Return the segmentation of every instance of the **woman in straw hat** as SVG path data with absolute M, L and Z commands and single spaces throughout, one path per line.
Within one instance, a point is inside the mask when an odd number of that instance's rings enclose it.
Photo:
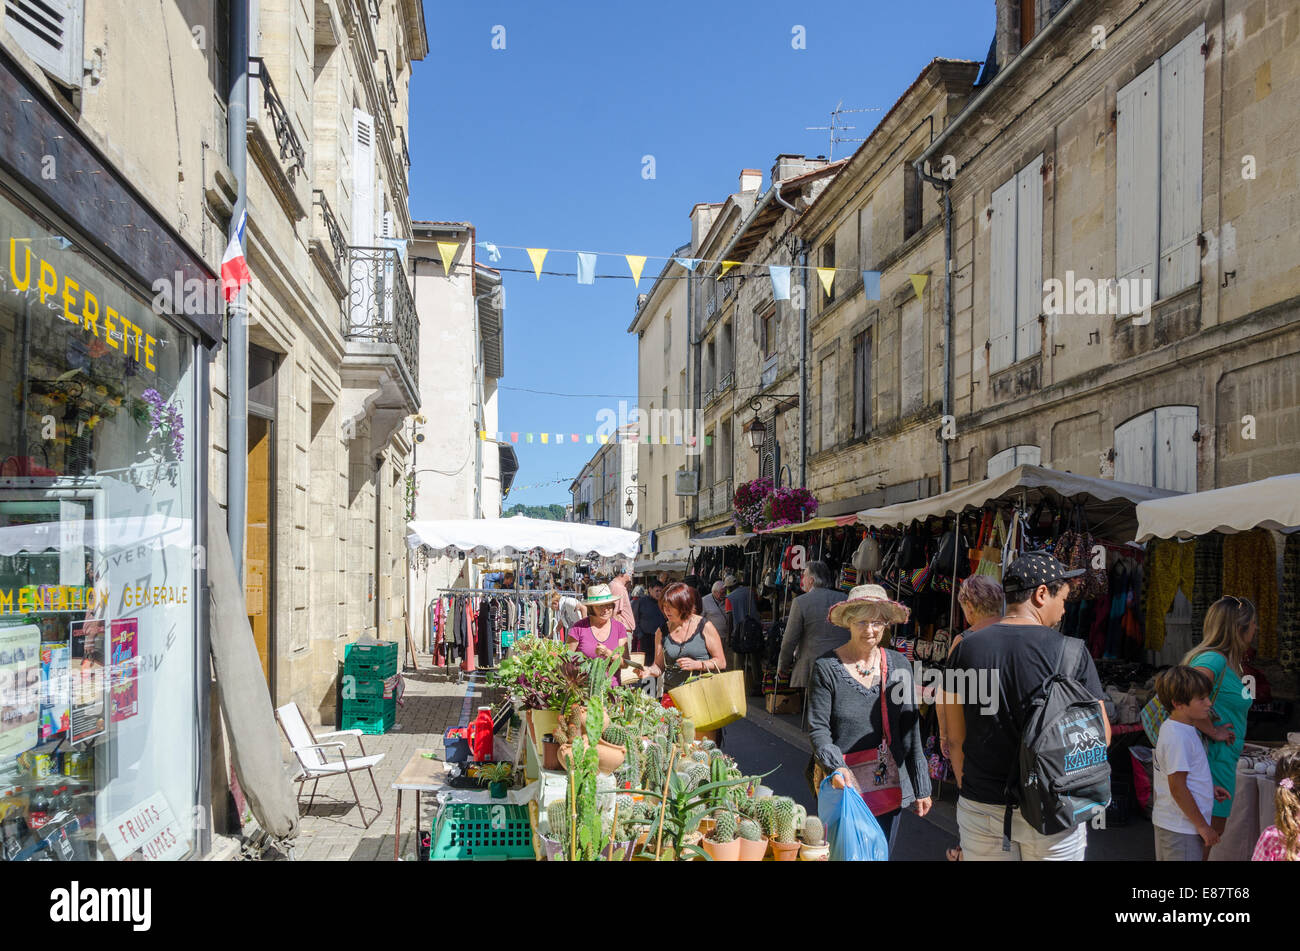
M 871 584 L 853 588 L 847 599 L 830 607 L 829 623 L 850 629 L 850 640 L 814 661 L 808 689 L 808 717 L 811 744 L 818 769 L 818 784 L 826 773 L 837 788 L 850 787 L 860 792 L 884 831 L 892 854 L 901 810 L 909 807 L 921 817 L 931 809 L 930 779 L 921 738 L 914 679 L 904 656 L 881 646 L 890 625 L 906 622 L 910 609 L 889 598 L 882 586 Z
M 582 603 L 586 607 L 588 616 L 572 625 L 565 636 L 568 646 L 590 659 L 620 657 L 626 664 L 628 655 L 628 632 L 625 626 L 614 617 L 618 599 L 607 584 L 598 584 L 587 588 L 587 597 Z

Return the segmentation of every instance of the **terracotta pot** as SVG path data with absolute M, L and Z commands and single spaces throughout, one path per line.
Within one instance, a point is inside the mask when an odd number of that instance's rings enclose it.
M 770 840 L 770 846 L 774 861 L 796 861 L 802 844 L 798 842 L 786 843 Z
M 598 769 L 599 773 L 611 774 L 622 766 L 626 757 L 626 747 L 609 743 L 601 739 L 598 744 Z
M 740 843 L 738 855 L 739 861 L 762 861 L 767 851 L 768 841 L 765 837 L 755 841 L 740 839 L 736 840 Z
M 817 846 L 812 846 L 805 844 L 800 847 L 799 860 L 804 861 L 824 861 L 828 860 L 829 852 L 829 845 L 825 844 Z
M 700 832 L 707 837 L 711 836 L 716 826 L 716 820 L 713 818 L 703 818 L 699 820 L 697 827 Z
M 702 844 L 704 849 L 714 861 L 740 861 L 740 854 L 741 840 L 737 839 L 724 843 L 718 843 L 710 838 L 705 838 Z
M 579 735 L 585 735 L 587 719 L 587 708 L 583 705 L 576 705 L 570 709 L 569 717 L 559 717 L 559 728 L 563 730 L 566 738 L 571 741 Z M 612 721 L 606 712 L 603 719 L 602 731 L 609 726 Z
M 559 755 L 560 744 L 553 738 L 544 739 L 542 744 L 543 758 L 543 768 L 547 770 L 562 770 L 563 768 Z

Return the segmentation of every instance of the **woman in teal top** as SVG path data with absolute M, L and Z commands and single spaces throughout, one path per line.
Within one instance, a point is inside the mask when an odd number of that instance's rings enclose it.
M 1205 620 L 1203 641 L 1182 660 L 1184 664 L 1199 669 L 1211 682 L 1213 704 L 1211 718 L 1194 723 L 1209 740 L 1208 757 L 1214 784 L 1235 793 L 1237 764 L 1245 741 L 1248 712 L 1253 698 L 1242 681 L 1242 662 L 1257 633 L 1257 611 L 1249 600 L 1226 595 L 1209 607 Z M 1214 803 L 1211 825 L 1221 835 L 1233 805 L 1232 798 Z

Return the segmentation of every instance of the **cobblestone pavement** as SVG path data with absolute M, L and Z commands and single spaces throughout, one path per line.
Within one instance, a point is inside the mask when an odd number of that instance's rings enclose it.
M 300 809 L 300 830 L 293 855 L 296 860 L 361 861 L 393 861 L 395 836 L 400 830 L 402 858 L 414 858 L 417 845 L 414 838 L 415 794 L 409 791 L 403 794 L 402 829 L 396 830 L 397 792 L 390 785 L 418 748 L 435 749 L 439 760 L 443 757 L 443 735 L 447 729 L 467 723 L 478 707 L 492 701 L 495 692 L 484 690 L 482 674 L 460 683 L 447 681 L 430 670 L 428 657 L 420 657 L 421 670 L 404 672 L 405 692 L 393 729 L 385 735 L 366 735 L 361 738 L 367 754 L 384 753 L 384 759 L 373 771 L 383 804 L 383 812 L 374 818 L 375 792 L 367 773 L 352 774 L 370 827 L 364 827 L 345 775 L 321 779 L 310 814 L 306 810 L 312 784 L 304 783 Z M 432 815 L 431 796 L 422 796 L 421 829 L 428 832 Z M 356 750 L 355 739 L 346 738 L 349 758 Z M 330 732 L 330 727 L 312 727 L 317 734 Z M 285 756 L 290 756 L 285 742 Z

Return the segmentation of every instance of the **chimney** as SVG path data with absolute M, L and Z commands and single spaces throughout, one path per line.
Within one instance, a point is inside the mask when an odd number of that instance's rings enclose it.
M 698 203 L 691 210 L 690 217 L 692 225 L 691 232 L 691 247 L 692 253 L 701 246 L 711 227 L 717 215 L 719 206 L 712 205 L 707 203 Z
M 740 176 L 740 185 L 739 190 L 741 193 L 753 191 L 758 191 L 761 187 L 762 179 L 762 175 L 761 171 L 754 169 L 742 169 Z
M 771 179 L 773 183 L 778 183 L 827 165 L 828 161 L 825 156 L 818 156 L 810 158 L 801 154 L 784 153 L 778 155 L 772 169 Z

